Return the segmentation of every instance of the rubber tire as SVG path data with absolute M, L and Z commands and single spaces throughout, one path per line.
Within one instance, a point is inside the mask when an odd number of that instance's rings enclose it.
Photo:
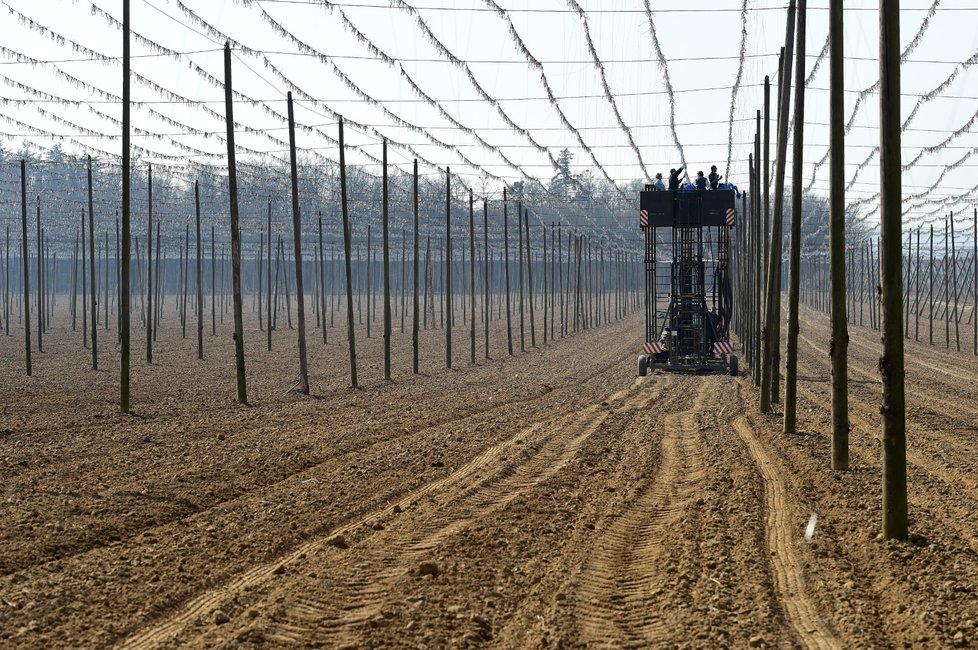
M 730 376 L 737 376 L 739 370 L 738 357 L 732 354 L 729 358 L 729 372 Z
M 645 355 L 640 355 L 638 358 L 638 376 L 643 377 L 647 376 L 648 372 L 648 357 Z

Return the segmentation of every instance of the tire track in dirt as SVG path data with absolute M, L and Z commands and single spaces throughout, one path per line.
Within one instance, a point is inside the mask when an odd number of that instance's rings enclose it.
M 544 436 L 529 443 L 529 453 L 491 469 L 489 476 L 473 477 L 474 481 L 461 481 L 434 495 L 431 502 L 412 510 L 411 525 L 405 530 L 400 526 L 393 526 L 370 540 L 366 558 L 360 557 L 355 566 L 345 565 L 338 568 L 339 575 L 330 574 L 340 588 L 340 594 L 332 593 L 329 602 L 305 602 L 301 608 L 287 608 L 282 620 L 263 632 L 263 638 L 275 644 L 293 644 L 314 636 L 331 648 L 359 642 L 361 626 L 380 614 L 391 586 L 406 575 L 405 566 L 415 566 L 449 538 L 477 520 L 505 507 L 539 484 L 558 474 L 576 455 L 589 437 L 602 426 L 614 407 L 618 411 L 639 411 L 660 395 L 665 386 L 659 385 L 656 390 L 636 392 L 643 382 L 638 380 L 628 389 L 617 392 L 603 401 L 607 406 L 594 404 L 573 415 L 559 417 L 534 424 L 534 432 L 525 434 L 523 439 L 531 441 L 534 433 L 545 432 Z
M 573 605 L 577 610 L 581 640 L 590 647 L 646 647 L 651 641 L 667 638 L 668 632 L 654 605 L 663 588 L 660 560 L 670 550 L 664 543 L 669 532 L 683 517 L 687 507 L 696 497 L 705 475 L 702 444 L 695 416 L 703 408 L 707 395 L 706 382 L 700 382 L 693 403 L 684 411 L 665 413 L 656 429 L 661 429 L 659 465 L 653 477 L 635 502 L 622 516 L 611 523 L 596 545 L 595 554 L 582 572 Z
M 255 566 L 236 576 L 220 587 L 203 592 L 157 624 L 136 633 L 121 643 L 121 647 L 135 649 L 156 647 L 171 640 L 201 617 L 242 593 L 270 580 L 282 566 L 292 564 L 311 553 L 325 549 L 334 537 L 348 534 L 362 526 L 372 526 L 422 499 L 440 492 L 454 492 L 455 496 L 465 496 L 466 490 L 471 494 L 478 494 L 478 485 L 485 480 L 480 473 L 507 455 L 536 442 L 537 458 L 546 457 L 551 464 L 558 458 L 569 458 L 568 449 L 576 450 L 607 416 L 598 406 L 592 405 L 579 414 L 560 418 L 549 423 L 572 425 L 566 428 L 555 425 L 543 440 L 533 440 L 533 436 L 542 430 L 547 421 L 539 421 L 485 450 L 447 476 L 418 488 L 386 507 L 372 511 L 299 546 L 276 560 Z M 613 394 L 608 401 L 625 399 L 637 383 L 633 387 Z M 504 465 L 504 472 L 517 478 L 521 476 L 514 464 Z M 638 399 L 644 405 L 652 396 L 631 397 L 631 403 Z M 566 433 L 577 429 L 578 433 L 568 441 Z M 547 471 L 546 462 L 538 471 Z M 593 376 L 606 372 L 607 367 Z M 554 444 L 555 438 L 564 444 Z M 306 610 L 312 605 L 305 603 Z
M 784 470 L 773 455 L 769 453 L 752 428 L 748 416 L 740 414 L 732 422 L 732 426 L 748 448 L 765 483 L 767 539 L 775 582 L 787 620 L 794 631 L 798 644 L 807 648 L 843 648 L 841 642 L 819 614 L 819 610 L 808 596 L 803 564 L 797 550 L 798 542 L 795 524 L 789 520 L 790 504 L 787 485 L 783 477 Z

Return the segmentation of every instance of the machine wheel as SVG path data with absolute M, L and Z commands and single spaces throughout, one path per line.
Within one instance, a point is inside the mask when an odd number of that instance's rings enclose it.
M 732 376 L 737 376 L 739 368 L 738 363 L 738 357 L 734 355 L 729 356 L 729 374 Z
M 641 378 L 647 376 L 648 372 L 648 357 L 645 355 L 640 355 L 638 358 L 638 374 Z

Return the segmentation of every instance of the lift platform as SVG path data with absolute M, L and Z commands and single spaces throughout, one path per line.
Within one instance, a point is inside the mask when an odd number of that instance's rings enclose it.
M 730 266 L 730 232 L 737 220 L 735 189 L 658 191 L 648 184 L 640 196 L 640 224 L 645 236 L 645 300 L 646 320 L 645 343 L 638 359 L 638 374 L 645 377 L 650 369 L 695 372 L 728 372 L 732 375 L 738 374 L 738 362 L 730 336 L 733 302 Z

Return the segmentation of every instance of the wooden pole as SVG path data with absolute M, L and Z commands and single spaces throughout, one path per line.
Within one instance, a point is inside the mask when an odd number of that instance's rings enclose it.
M 760 412 L 769 413 L 771 401 L 776 401 L 780 352 L 779 326 L 780 322 L 780 270 L 782 258 L 782 232 L 784 179 L 786 163 L 788 114 L 790 91 L 790 69 L 792 58 L 796 0 L 790 0 L 788 11 L 785 54 L 783 61 L 783 73 L 779 99 L 777 168 L 775 174 L 775 204 L 771 234 L 771 252 L 769 260 L 767 277 L 765 326 L 760 404 Z
M 216 250 L 215 239 L 215 228 L 212 223 L 211 232 L 211 263 L 210 267 L 211 275 L 211 290 L 212 298 L 211 302 L 212 328 L 212 336 L 216 334 L 216 283 L 215 254 Z
M 802 202 L 804 127 L 806 28 L 807 0 L 798 0 L 797 19 L 795 106 L 792 170 L 792 206 L 789 260 L 788 315 L 783 432 L 787 434 L 797 433 L 797 369 L 798 347 Z
M 536 348 L 534 303 L 532 267 L 533 263 L 530 236 L 530 231 L 528 223 L 528 210 L 524 209 L 523 219 L 526 243 L 527 279 L 529 312 L 530 320 L 530 329 L 531 347 Z
M 391 381 L 391 351 L 392 321 L 390 288 L 390 263 L 389 240 L 389 200 L 387 154 L 387 142 L 384 138 L 383 145 L 383 248 L 384 306 L 384 354 L 385 362 L 384 375 L 386 380 Z
M 129 0 L 123 0 L 123 67 L 122 118 L 123 127 L 122 140 L 122 246 L 120 275 L 122 280 L 120 291 L 121 344 L 120 355 L 120 409 L 124 414 L 130 411 L 130 295 L 131 291 L 130 278 L 130 173 L 130 4 Z
M 547 225 L 545 222 L 543 225 L 543 315 L 543 344 L 546 345 L 549 340 L 547 329 L 547 317 L 552 313 L 549 309 L 548 300 L 549 296 L 547 278 Z M 601 255 L 601 265 L 604 266 L 604 251 L 602 248 Z
M 882 322 L 881 327 L 882 350 L 879 365 L 882 381 L 883 511 L 882 532 L 885 539 L 906 539 L 908 532 L 905 420 L 904 365 L 904 342 L 902 334 L 902 266 L 901 262 L 902 198 L 902 183 L 900 93 L 900 0 L 880 0 L 880 166 L 881 232 L 880 253 Z
M 470 294 L 470 363 L 474 365 L 476 361 L 476 311 L 475 250 L 474 209 L 474 198 L 472 189 L 470 188 L 469 206 L 470 220 L 469 226 L 470 236 L 469 274 Z
M 975 208 L 973 218 L 973 254 L 972 258 L 974 279 L 973 277 L 973 285 L 972 322 L 973 328 L 973 354 L 978 357 L 978 310 L 978 279 L 978 208 Z M 8 230 L 8 240 L 9 238 L 9 228 Z
M 290 90 L 287 94 L 287 109 L 289 132 L 292 205 L 296 298 L 298 327 L 299 379 L 296 389 L 300 394 L 310 394 L 308 372 L 305 317 L 304 308 L 305 297 L 302 258 L 302 230 L 298 188 L 297 162 L 294 111 L 292 94 Z
M 153 256 L 152 245 L 152 208 L 153 204 L 152 195 L 152 168 L 150 164 L 148 168 L 148 200 L 146 250 L 147 268 L 147 288 L 146 321 L 147 340 L 146 345 L 146 360 L 147 364 L 152 364 L 153 307 L 152 268 L 152 260 Z
M 525 351 L 525 331 L 524 308 L 524 261 L 523 238 L 523 220 L 524 214 L 522 206 L 522 200 L 518 204 L 518 225 L 517 229 L 518 233 L 518 243 L 519 305 L 520 329 L 520 347 L 521 351 Z
M 446 308 L 447 313 L 446 324 L 446 368 L 452 368 L 452 328 L 453 320 L 452 297 L 452 251 L 451 228 L 451 178 L 450 169 L 446 167 L 446 223 L 445 256 L 445 286 L 444 290 L 447 303 Z
M 23 319 L 25 331 L 25 354 L 26 374 L 31 377 L 32 371 L 32 366 L 30 332 L 30 301 L 29 278 L 29 262 L 27 216 L 26 173 L 26 161 L 21 159 L 21 171 L 22 243 L 23 289 L 24 315 Z
M 832 333 L 830 341 L 830 351 L 832 370 L 832 395 L 831 412 L 832 420 L 831 467 L 837 471 L 846 471 L 849 467 L 848 369 L 848 344 L 845 254 L 845 219 L 844 86 L 844 33 L 843 0 L 829 0 L 830 71 L 830 141 L 829 182 L 831 295 L 831 311 Z
M 319 287 L 320 303 L 321 321 L 323 344 L 327 344 L 326 300 L 325 277 L 325 264 L 323 238 L 322 219 L 321 212 L 318 215 L 318 232 L 319 254 Z
M 92 370 L 98 370 L 97 343 L 97 297 L 94 236 L 94 221 L 93 214 L 94 210 L 93 191 L 92 168 L 91 156 L 87 158 L 87 176 L 89 231 L 89 240 L 91 299 L 92 324 L 91 339 L 92 363 Z
M 201 239 L 201 220 L 199 186 L 199 181 L 195 180 L 194 190 L 195 200 L 196 246 L 196 282 L 197 302 L 196 306 L 197 316 L 197 358 L 200 360 L 204 358 L 203 347 L 203 329 L 204 325 L 203 321 L 204 313 L 202 248 Z
M 351 260 L 351 234 L 347 200 L 346 168 L 344 138 L 344 122 L 341 116 L 339 123 L 339 144 L 341 187 L 341 199 L 344 239 L 345 268 L 347 291 L 347 311 L 349 354 L 351 370 L 351 387 L 358 388 L 353 305 L 353 296 Z
M 416 158 L 413 165 L 413 279 L 413 307 L 412 328 L 413 374 L 419 374 L 419 337 L 420 315 L 419 280 L 419 198 L 418 175 L 418 163 Z
M 951 259 L 950 258 L 951 268 L 951 284 L 953 292 L 953 317 L 955 329 L 956 350 L 960 353 L 960 327 L 958 313 L 958 296 L 957 273 L 957 260 L 953 214 L 949 218 L 950 223 Z
M 247 404 L 247 395 L 243 333 L 243 321 L 241 287 L 241 250 L 234 138 L 233 99 L 231 68 L 231 51 L 230 44 L 226 43 L 224 53 L 226 124 L 226 134 L 228 157 L 229 200 L 231 227 L 232 283 L 233 290 L 234 334 L 236 368 L 236 385 L 237 401 L 242 404 Z
M 508 208 L 507 191 L 504 186 L 503 191 L 504 240 L 504 257 L 505 279 L 507 338 L 508 351 L 509 355 L 513 355 L 513 343 L 511 313 L 510 286 L 509 253 L 508 228 Z
M 266 304 L 267 351 L 272 351 L 272 339 L 273 321 L 272 312 L 273 308 L 272 299 L 273 294 L 272 281 L 272 246 L 271 211 L 271 198 L 269 195 L 267 203 L 267 245 L 268 249 L 267 254 L 266 283 L 267 287 Z M 277 300 L 277 275 L 275 291 Z M 277 304 L 276 306 L 276 317 L 277 315 Z
M 484 266 L 483 270 L 484 274 L 484 302 L 483 306 L 484 312 L 484 325 L 485 333 L 484 350 L 486 359 L 490 359 L 490 346 L 489 339 L 490 323 L 491 313 L 490 294 L 489 245 L 488 214 L 488 200 L 484 198 L 483 206 L 484 228 L 484 249 L 483 262 Z

